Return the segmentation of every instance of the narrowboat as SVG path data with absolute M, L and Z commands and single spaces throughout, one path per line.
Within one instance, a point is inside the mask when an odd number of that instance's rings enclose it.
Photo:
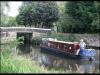
M 40 45 L 41 50 L 49 51 L 53 51 L 54 52 L 63 54 L 69 56 L 77 58 L 88 58 L 89 60 L 93 59 L 93 58 L 96 54 L 96 53 L 95 49 L 87 49 L 81 50 L 79 44 L 79 42 L 69 42 L 61 41 L 56 39 L 50 38 L 42 38 L 42 43 Z

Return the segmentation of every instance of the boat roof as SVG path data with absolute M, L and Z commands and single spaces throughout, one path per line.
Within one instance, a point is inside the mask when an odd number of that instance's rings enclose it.
M 79 42 L 70 42 L 62 41 L 55 39 L 51 39 L 53 40 L 49 40 L 49 41 L 62 43 L 69 44 L 74 44 Z

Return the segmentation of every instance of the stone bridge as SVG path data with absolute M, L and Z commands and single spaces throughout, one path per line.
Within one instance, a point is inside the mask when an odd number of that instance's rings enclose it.
M 28 27 L 0 27 L 0 32 L 19 32 L 30 33 L 34 32 L 45 33 L 50 33 L 51 31 L 51 29 L 38 28 Z

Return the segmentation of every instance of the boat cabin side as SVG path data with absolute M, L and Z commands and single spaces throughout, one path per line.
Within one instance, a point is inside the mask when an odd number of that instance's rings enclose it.
M 42 39 L 42 43 L 41 46 L 44 47 L 56 49 L 60 51 L 65 52 L 72 54 L 76 54 L 76 53 L 79 48 L 79 43 L 78 42 L 74 43 L 76 42 L 70 42 L 60 41 L 53 39 L 48 40 L 50 39 Z

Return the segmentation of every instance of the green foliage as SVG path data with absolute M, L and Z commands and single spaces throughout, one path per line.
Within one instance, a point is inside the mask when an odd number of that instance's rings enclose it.
M 8 12 L 10 8 L 9 5 L 9 4 L 6 0 L 5 2 L 0 2 L 0 28 L 2 26 L 6 26 L 7 21 L 6 23 L 6 21 L 9 20 L 5 17 L 8 15 L 4 13 L 4 11 L 6 8 Z
M 2 45 L 1 48 L 1 56 L 0 54 L 1 62 L 0 60 L 1 64 L 0 66 L 1 70 L 0 68 L 0 73 L 67 73 L 71 71 L 63 71 L 57 70 L 59 71 L 53 70 L 55 69 L 47 70 L 44 66 L 40 66 L 39 63 L 34 61 L 30 59 L 28 59 L 22 56 L 17 55 L 12 53 L 12 48 L 15 48 L 16 44 L 16 42 L 12 41 L 14 42 L 10 42 L 10 43 L 6 45 Z
M 0 2 L 0 8 L 1 6 L 0 12 L 1 10 L 0 15 L 1 13 L 0 18 L 1 16 L 0 24 L 1 22 L 0 26 L 6 27 L 7 26 L 16 26 L 20 25 L 29 26 L 45 28 L 53 28 L 53 29 L 57 28 L 58 33 L 59 32 L 70 33 L 99 33 L 100 31 L 100 24 L 99 26 L 100 20 L 100 2 L 98 1 L 75 1 L 77 2 L 73 1 L 59 2 L 50 1 L 42 2 L 43 1 L 38 2 L 34 2 L 30 1 L 32 2 L 23 2 L 22 6 L 19 9 L 19 15 L 16 17 L 10 17 L 6 15 L 8 14 L 4 14 L 4 9 L 7 8 L 9 12 L 10 7 L 9 9 L 9 3 L 7 2 Z M 55 26 L 53 25 L 56 24 Z M 16 22 L 17 20 L 17 24 Z M 52 27 L 56 27 L 54 28 Z
M 19 8 L 19 14 L 16 18 L 16 20 L 19 26 L 20 25 L 29 26 L 33 25 L 33 21 L 34 15 L 33 17 L 34 9 L 34 3 L 32 2 L 23 2 L 22 6 Z
M 17 40 L 18 44 L 24 44 L 24 36 L 20 37 L 18 37 Z
M 77 23 L 78 21 L 76 20 L 75 22 L 75 19 L 74 19 L 68 15 L 63 14 L 59 21 L 57 26 L 58 30 L 58 32 L 67 33 L 65 32 L 69 33 L 73 32 L 76 25 L 78 26 Z M 78 23 L 78 24 L 79 24 L 80 23 Z
M 16 17 L 8 17 L 8 21 L 6 26 L 17 26 Z
M 17 55 L 16 57 L 16 55 L 12 53 L 12 49 L 15 48 L 18 43 L 17 41 L 13 41 L 13 42 L 8 43 L 10 44 L 2 45 L 1 48 L 1 55 L 0 56 L 1 60 L 1 64 L 0 68 L 1 66 L 0 73 L 44 73 L 47 71 L 43 68 L 45 67 L 41 67 L 41 69 L 39 65 L 37 62 L 33 61 L 32 61 L 29 59 L 23 58 L 25 57 L 19 56 Z M 20 39 L 22 39 L 21 37 Z
M 54 38 L 55 39 L 56 38 L 58 40 L 69 42 L 77 41 L 78 39 L 74 34 L 70 34 L 60 33 L 56 33 L 52 32 L 50 36 L 49 34 L 49 38 Z
M 0 23 L 0 28 L 1 26 L 4 27 L 17 26 L 16 19 L 16 17 L 12 17 L 7 15 L 7 12 L 5 15 L 4 11 L 6 8 L 9 13 L 10 7 L 9 2 L 0 2 L 0 9 L 1 7 L 0 12 L 1 10 L 0 15 L 1 18 Z
M 59 17 L 58 14 L 58 10 L 56 2 L 50 2 L 48 1 L 44 2 L 40 1 L 42 2 L 24 2 L 22 6 L 20 7 L 19 14 L 16 19 L 19 25 L 32 26 L 32 25 L 36 27 L 44 27 L 49 28 L 53 26 L 53 22 L 57 21 Z
M 78 33 L 89 33 L 87 32 L 91 33 L 100 32 L 99 29 L 100 31 L 99 23 L 100 17 L 100 13 L 99 15 L 100 11 L 100 2 L 96 1 L 75 1 L 77 2 L 72 1 L 68 1 L 67 3 L 66 1 L 65 8 L 65 12 L 59 22 L 60 23 L 60 27 L 59 27 L 61 32 L 65 32 Z
M 4 17 L 6 18 L 5 21 L 2 22 L 0 26 L 5 27 L 12 27 L 13 25 L 13 27 L 16 26 L 17 26 L 16 19 L 16 17 L 6 16 Z
M 36 37 L 32 39 L 32 46 L 39 46 L 42 41 L 41 42 L 41 38 Z
M 11 57 L 10 57 L 7 59 L 2 59 L 1 64 L 2 69 L 1 67 L 1 73 L 43 73 L 44 72 L 45 74 L 45 71 L 43 67 L 42 66 L 42 71 L 41 69 L 37 63 L 30 60 L 24 58 L 20 56 L 15 57 L 17 58 Z M 11 59 L 12 59 L 12 60 L 11 61 Z M 19 66 L 18 67 L 18 65 L 19 65 Z
M 68 38 L 71 42 L 74 42 L 76 39 L 76 37 L 72 34 L 70 34 Z

